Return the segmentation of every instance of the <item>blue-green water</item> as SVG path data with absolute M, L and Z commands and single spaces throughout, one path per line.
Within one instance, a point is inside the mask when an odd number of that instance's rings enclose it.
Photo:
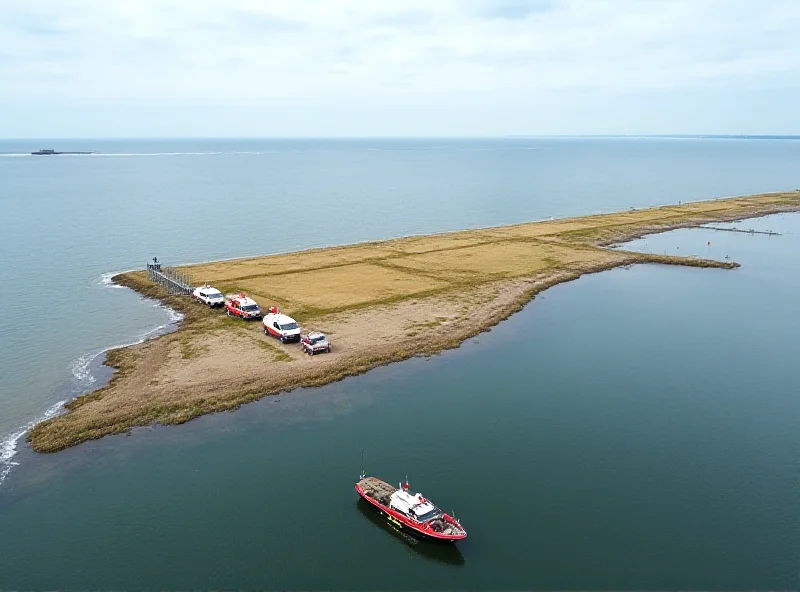
M 175 428 L 146 429 L 47 456 L 36 455 L 20 444 L 11 460 L 18 463 L 0 486 L 0 589 L 300 588 L 783 589 L 798 587 L 799 388 L 799 217 L 775 216 L 742 225 L 784 232 L 778 237 L 694 230 L 649 237 L 633 245 L 644 250 L 734 258 L 744 266 L 732 272 L 641 265 L 591 276 L 549 290 L 516 316 L 457 350 L 380 369 L 324 388 L 287 394 Z M 65 396 L 89 385 L 71 372 L 79 357 L 137 337 L 168 320 L 167 313 L 125 290 L 102 287 L 102 273 L 140 266 L 152 254 L 176 263 L 647 205 L 730 194 L 795 188 L 800 142 L 670 140 L 517 140 L 464 142 L 256 143 L 252 146 L 114 143 L 56 147 L 113 152 L 218 152 L 222 154 L 33 158 L 0 156 L 1 243 L 3 256 L 0 433 L 11 434 Z M 381 525 L 357 503 L 353 485 L 363 447 L 369 471 L 391 481 L 408 475 L 413 486 L 458 515 L 471 534 L 458 548 L 412 544 Z M 280 208 L 299 224 L 267 233 L 255 214 L 240 216 L 230 202 L 261 210 Z M 45 305 L 16 306 L 33 295 Z M 97 383 L 106 375 L 90 365 Z

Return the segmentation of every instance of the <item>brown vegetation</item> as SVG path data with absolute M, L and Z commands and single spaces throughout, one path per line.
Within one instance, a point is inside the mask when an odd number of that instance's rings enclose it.
M 96 438 L 156 422 L 163 424 L 181 423 L 202 414 L 234 408 L 265 395 L 300 387 L 321 385 L 369 370 L 379 365 L 458 346 L 464 340 L 495 325 L 525 305 L 537 292 L 588 273 L 636 263 L 654 263 L 729 268 L 735 263 L 607 250 L 602 246 L 676 228 L 800 210 L 800 192 L 745 197 L 419 237 L 184 267 L 198 282 L 208 281 L 226 292 L 246 290 L 263 306 L 278 305 L 308 328 L 326 331 L 332 336 L 333 353 L 308 358 L 297 345 L 283 345 L 262 334 L 260 323 L 243 323 L 181 297 L 165 295 L 140 272 L 123 273 L 114 280 L 148 297 L 157 298 L 186 316 L 179 330 L 136 346 L 110 351 L 105 362 L 118 369 L 108 386 L 69 402 L 66 413 L 38 424 L 28 435 L 35 451 L 52 452 Z

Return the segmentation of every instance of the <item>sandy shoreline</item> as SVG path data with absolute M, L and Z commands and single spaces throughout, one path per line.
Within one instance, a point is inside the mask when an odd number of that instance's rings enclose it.
M 134 346 L 108 351 L 105 364 L 118 369 L 106 386 L 66 403 L 66 413 L 37 424 L 27 436 L 35 451 L 52 452 L 106 435 L 122 433 L 136 426 L 182 423 L 203 414 L 232 409 L 252 400 L 299 387 L 319 386 L 417 355 L 429 355 L 455 346 L 511 316 L 544 289 L 586 274 L 640 262 L 724 268 L 736 267 L 735 263 L 630 252 L 601 247 L 679 228 L 800 210 L 800 191 L 743 197 L 485 229 L 405 238 L 272 256 L 215 262 L 183 268 L 199 281 L 209 280 L 225 291 L 246 290 L 263 306 L 276 304 L 307 328 L 324 330 L 330 335 L 334 350 L 329 355 L 304 356 L 297 345 L 283 345 L 262 334 L 260 323 L 243 323 L 181 297 L 166 295 L 140 271 L 116 275 L 113 281 L 157 300 L 185 316 L 178 330 Z

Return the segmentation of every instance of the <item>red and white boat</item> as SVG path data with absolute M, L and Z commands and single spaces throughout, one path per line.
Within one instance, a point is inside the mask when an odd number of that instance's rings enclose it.
M 395 527 L 429 540 L 453 542 L 466 538 L 467 534 L 465 529 L 456 519 L 442 511 L 419 493 L 410 493 L 407 481 L 397 488 L 375 477 L 366 477 L 362 471 L 360 479 L 355 486 L 356 491 Z

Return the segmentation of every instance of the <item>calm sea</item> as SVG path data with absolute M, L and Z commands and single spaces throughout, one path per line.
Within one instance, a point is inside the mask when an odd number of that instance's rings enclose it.
M 202 418 L 179 428 L 146 429 L 45 457 L 29 452 L 20 436 L 26 425 L 105 379 L 100 352 L 117 344 L 134 342 L 175 321 L 171 313 L 107 283 L 108 273 L 140 267 L 153 255 L 170 264 L 184 263 L 757 192 L 800 187 L 800 141 L 782 140 L 636 139 L 515 139 L 511 140 L 253 141 L 0 141 L 0 337 L 0 589 L 331 588 L 783 589 L 799 587 L 798 476 L 799 435 L 800 223 L 795 216 L 772 216 L 743 226 L 781 231 L 780 237 L 693 230 L 642 239 L 636 249 L 734 258 L 745 266 L 732 272 L 648 266 L 598 274 L 548 291 L 518 315 L 455 351 L 380 369 L 324 388 L 273 397 L 231 413 Z M 368 471 L 395 482 L 408 474 L 413 486 L 460 516 L 471 536 L 462 546 L 441 548 L 410 541 L 387 529 L 357 502 L 352 486 L 364 448 Z M 24 153 L 47 148 L 98 151 L 94 156 L 34 157 Z

